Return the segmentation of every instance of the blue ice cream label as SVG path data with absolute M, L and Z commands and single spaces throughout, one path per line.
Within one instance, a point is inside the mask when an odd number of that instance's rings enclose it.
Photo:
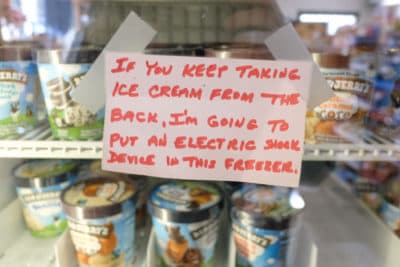
M 400 236 L 400 207 L 397 207 L 390 203 L 386 201 L 384 201 L 384 202 L 381 209 L 381 215 L 385 223 L 394 231 Z
M 161 267 L 176 267 L 180 266 L 203 267 L 209 267 L 214 265 L 215 257 L 215 247 L 218 235 L 218 231 L 219 217 L 214 217 L 204 221 L 193 223 L 174 223 L 161 220 L 153 216 L 153 228 L 156 234 L 157 244 L 157 252 L 159 256 Z
M 74 140 L 93 140 L 100 139 L 102 135 L 104 119 L 104 107 L 94 112 L 91 111 L 77 100 L 73 98 L 74 90 L 78 87 L 80 82 L 90 68 L 91 64 L 39 64 L 38 66 L 40 79 L 49 119 L 53 134 L 56 138 Z
M 135 221 L 135 203 L 131 201 L 127 201 L 122 204 L 122 212 L 113 216 L 95 219 L 78 220 L 68 217 L 68 225 L 72 240 L 76 251 L 78 263 L 82 267 L 129 267 L 133 266 L 134 258 Z
M 0 138 L 13 137 L 17 136 L 34 127 L 36 120 L 37 107 L 36 105 L 39 101 L 40 94 L 37 82 L 37 69 L 35 64 L 29 61 L 8 61 L 6 62 L 0 62 Z
M 285 262 L 288 243 L 288 230 L 267 230 L 243 225 L 238 222 L 234 222 L 232 225 L 233 230 L 233 234 L 236 250 L 236 266 L 241 267 L 282 267 Z
M 73 182 L 75 178 L 71 178 L 70 180 L 50 186 L 38 188 L 32 188 L 18 187 L 17 192 L 20 200 L 23 206 L 23 213 L 26 223 L 32 234 L 37 237 L 54 237 L 60 235 L 67 227 L 66 215 L 62 212 L 60 196 L 62 190 L 69 186 Z

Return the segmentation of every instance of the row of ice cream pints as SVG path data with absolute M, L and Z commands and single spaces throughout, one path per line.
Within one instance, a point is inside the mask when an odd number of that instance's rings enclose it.
M 100 139 L 102 135 L 102 128 L 104 117 L 104 108 L 94 111 L 90 111 L 76 99 L 74 99 L 73 94 L 79 83 L 89 69 L 92 63 L 100 53 L 100 49 L 88 48 L 65 52 L 61 50 L 33 50 L 28 47 L 17 47 L 0 47 L 0 138 L 10 138 L 17 137 L 36 127 L 47 118 L 51 127 L 53 137 L 60 139 L 77 140 L 91 140 Z
M 400 237 L 400 179 L 399 168 L 395 163 L 387 162 L 347 162 L 336 165 L 336 174 L 351 185 L 355 194 L 375 213 L 383 220 L 396 235 Z
M 39 50 L 35 52 L 35 61 L 32 61 L 32 52 L 29 48 L 8 47 L 0 49 L 0 138 L 19 134 L 25 130 L 34 127 L 38 113 L 47 113 L 53 136 L 58 139 L 79 140 L 92 140 L 101 139 L 104 117 L 104 106 L 96 110 L 90 110 L 82 104 L 79 99 L 74 98 L 74 94 L 81 80 L 99 54 L 101 50 L 89 48 L 68 51 L 58 50 Z M 306 121 L 306 142 L 342 142 L 346 140 L 340 136 L 337 128 L 344 122 L 349 121 L 353 124 L 364 125 L 369 108 L 373 87 L 371 82 L 359 72 L 349 69 L 350 57 L 334 54 L 315 54 L 314 58 L 320 67 L 335 95 L 333 98 L 308 111 Z M 239 58 L 272 60 L 273 58 L 265 46 L 213 44 L 209 46 L 165 46 L 146 49 L 145 53 L 154 54 L 215 57 L 226 58 Z M 40 104 L 43 97 L 45 105 Z
M 23 207 L 23 211 L 27 227 L 35 237 L 43 238 L 59 236 L 64 230 L 68 229 L 75 247 L 78 262 L 81 267 L 133 267 L 134 255 L 135 230 L 146 225 L 148 213 L 150 215 L 156 239 L 158 258 L 160 266 L 178 267 L 190 267 L 215 266 L 216 253 L 216 244 L 220 236 L 219 231 L 229 229 L 232 234 L 237 253 L 236 260 L 237 266 L 269 266 L 273 267 L 284 266 L 287 247 L 297 218 L 304 206 L 302 198 L 294 191 L 284 188 L 250 185 L 215 184 L 208 182 L 194 182 L 167 180 L 162 183 L 155 183 L 149 192 L 149 183 L 153 178 L 106 172 L 101 170 L 99 161 L 80 163 L 69 160 L 32 160 L 15 167 L 14 174 L 17 180 L 17 192 Z M 231 221 L 221 226 L 221 218 L 228 209 Z

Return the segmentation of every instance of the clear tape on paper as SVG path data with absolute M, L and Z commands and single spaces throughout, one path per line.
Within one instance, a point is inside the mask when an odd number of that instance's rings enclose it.
M 105 81 L 104 76 L 105 59 L 104 57 L 105 51 L 130 52 L 140 52 L 144 50 L 146 46 L 150 43 L 156 34 L 156 31 L 133 12 L 131 12 L 113 36 L 97 59 L 93 64 L 85 76 L 80 83 L 79 87 L 74 92 L 72 97 L 80 103 L 88 108 L 91 112 L 95 113 L 105 105 Z
M 307 61 L 312 62 L 312 57 L 296 32 L 292 24 L 288 23 L 270 35 L 265 41 L 265 43 L 273 55 L 278 60 L 284 60 Z M 305 100 L 309 109 L 313 108 L 321 103 L 334 96 L 325 79 L 320 72 L 318 67 L 314 62 L 312 72 L 312 77 L 310 90 L 306 90 L 299 92 L 302 96 L 303 100 Z
M 84 105 L 91 111 L 95 113 L 105 105 L 104 57 L 104 51 L 123 52 L 141 52 L 152 40 L 156 34 L 156 31 L 133 12 L 131 12 L 111 39 L 80 83 L 79 87 L 75 90 L 72 97 Z M 280 17 L 278 25 L 283 25 L 266 39 L 265 43 L 274 56 L 278 60 L 289 60 L 312 61 L 311 55 L 307 50 L 303 43 L 290 23 L 285 25 L 283 21 L 283 17 Z M 333 96 L 332 90 L 330 90 L 325 80 L 319 71 L 318 67 L 314 63 L 312 75 L 312 81 L 310 90 L 303 90 L 301 93 L 302 99 L 308 103 L 308 108 L 312 108 L 325 101 Z M 275 8 L 276 12 L 280 12 L 279 8 Z

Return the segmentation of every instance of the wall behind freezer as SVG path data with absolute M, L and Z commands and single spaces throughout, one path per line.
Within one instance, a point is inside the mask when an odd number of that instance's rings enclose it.
M 283 12 L 287 17 L 291 19 L 296 20 L 299 12 L 303 11 L 314 12 L 351 12 L 358 13 L 360 17 L 360 22 L 368 21 L 370 15 L 372 11 L 373 6 L 369 4 L 368 0 L 328 0 L 323 1 L 319 0 L 279 0 L 277 1 L 281 8 Z

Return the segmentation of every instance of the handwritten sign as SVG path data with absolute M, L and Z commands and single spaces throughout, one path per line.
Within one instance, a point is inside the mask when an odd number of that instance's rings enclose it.
M 157 56 L 107 52 L 106 57 L 106 107 L 102 166 L 104 170 L 171 178 L 213 180 L 225 180 L 288 186 L 297 186 L 299 182 L 304 136 L 306 105 L 300 92 L 306 92 L 310 85 L 311 64 L 304 62 L 250 60 L 227 60 L 212 58 Z

